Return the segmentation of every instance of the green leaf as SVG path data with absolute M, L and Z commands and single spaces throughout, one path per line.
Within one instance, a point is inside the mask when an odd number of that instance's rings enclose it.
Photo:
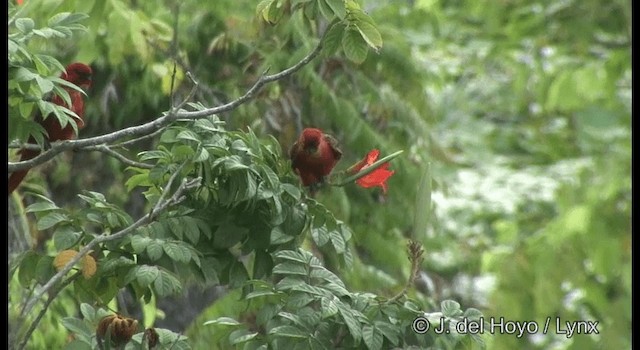
M 333 55 L 341 45 L 344 31 L 345 31 L 345 26 L 340 22 L 333 25 L 328 31 L 325 35 L 323 41 L 323 52 L 327 55 Z
M 322 288 L 314 286 L 309 285 L 305 283 L 301 284 L 299 284 L 292 287 L 291 289 L 297 291 L 303 292 L 317 296 L 324 297 L 331 295 L 332 294 L 328 291 Z
M 40 201 L 35 203 L 28 206 L 25 210 L 28 213 L 32 213 L 44 211 L 55 210 L 60 210 L 60 208 L 54 203 L 50 201 Z
M 273 274 L 293 275 L 297 275 L 306 276 L 308 273 L 306 266 L 290 261 L 286 261 L 277 265 L 273 268 Z
M 324 18 L 328 21 L 332 21 L 334 18 L 334 14 L 332 8 L 327 4 L 326 0 L 317 0 L 316 2 L 318 6 L 320 12 Z
M 344 0 L 324 0 L 329 7 L 330 7 L 332 11 L 338 18 L 342 20 L 345 18 L 346 14 L 346 10 L 344 2 Z
M 313 239 L 316 244 L 321 247 L 328 243 L 330 240 L 330 236 L 326 226 L 322 225 L 324 226 L 316 227 L 312 228 L 311 232 L 312 236 Z
M 82 340 L 90 342 L 90 340 L 94 332 L 94 330 L 90 328 L 88 324 L 82 320 L 76 318 L 70 317 L 65 317 L 60 320 L 61 324 L 66 328 L 77 336 L 79 336 Z
M 322 297 L 321 302 L 322 318 L 328 318 L 338 313 L 338 309 L 335 299 L 336 301 L 336 296 L 333 296 L 329 297 Z
M 300 285 L 305 284 L 302 280 L 292 277 L 289 276 L 285 277 L 276 284 L 275 288 L 279 291 L 284 291 L 289 290 L 295 287 Z
M 67 249 L 78 243 L 81 236 L 81 232 L 75 231 L 73 227 L 69 226 L 65 226 L 57 229 L 56 230 L 53 236 L 54 244 L 55 248 L 59 251 Z
M 39 76 L 28 69 L 23 67 L 19 67 L 17 71 L 14 78 L 17 82 L 21 82 L 30 81 Z M 42 114 L 45 115 L 47 114 Z
M 483 318 L 483 314 L 480 310 L 473 308 L 469 308 L 464 312 L 463 317 L 464 317 L 470 320 L 478 321 L 482 316 Z
M 245 238 L 249 231 L 247 228 L 237 226 L 234 222 L 226 221 L 221 224 L 218 228 L 213 235 L 214 241 L 214 245 L 221 248 L 230 248 Z
M 185 216 L 179 219 L 179 222 L 183 224 L 184 231 L 185 235 L 190 242 L 194 244 L 194 245 L 198 243 L 200 236 L 200 228 L 197 219 Z
M 261 16 L 265 19 L 264 20 L 268 22 L 268 18 L 264 16 L 268 16 L 268 12 L 266 15 L 265 11 L 269 12 L 268 11 L 269 6 L 276 0 L 263 0 L 257 5 L 256 10 L 256 15 Z
M 305 264 L 307 264 L 309 260 L 307 257 L 300 252 L 289 250 L 284 250 L 278 252 L 274 254 L 276 258 L 294 261 L 299 262 Z
M 393 345 L 398 345 L 399 343 L 400 330 L 395 326 L 389 323 L 385 322 L 376 321 L 374 324 L 376 329 L 382 333 L 389 341 Z
M 54 85 L 50 80 L 43 78 L 39 76 L 36 76 L 36 83 L 37 83 L 40 90 L 43 94 L 46 94 L 52 91 L 54 87 Z
M 337 275 L 323 267 L 314 267 L 309 275 L 313 278 L 318 278 L 323 280 L 327 282 L 333 283 L 340 286 L 344 288 L 345 286 L 344 284 Z
M 36 270 L 40 257 L 38 254 L 33 251 L 27 251 L 21 262 L 20 262 L 18 274 L 18 280 L 21 286 L 25 288 L 29 288 L 36 275 Z
M 135 253 L 141 253 L 150 245 L 153 240 L 150 238 L 145 236 L 135 235 L 131 237 L 131 244 L 133 249 Z
M 240 329 L 233 331 L 229 336 L 229 342 L 233 345 L 235 345 L 247 342 L 258 336 L 258 332 L 251 333 L 248 331 L 244 329 Z
M 41 231 L 48 229 L 60 223 L 65 222 L 69 222 L 71 221 L 67 215 L 63 213 L 59 212 L 52 212 L 39 219 L 37 225 L 37 229 Z
M 362 332 L 363 340 L 369 350 L 377 350 L 382 348 L 383 341 L 383 337 L 381 332 L 376 329 L 376 328 L 369 325 L 363 326 Z
M 174 295 L 178 294 L 181 290 L 182 286 L 179 280 L 174 276 L 170 273 L 164 270 L 159 269 L 159 273 L 157 277 L 154 282 L 154 289 L 159 296 L 165 296 Z
M 75 339 L 65 344 L 64 349 L 65 350 L 91 350 L 93 349 L 89 343 L 83 340 L 77 339 Z
M 81 303 L 80 308 L 82 316 L 90 322 L 94 322 L 96 315 L 96 311 L 91 305 L 86 303 Z
M 270 330 L 268 334 L 273 335 L 277 337 L 282 337 L 293 338 L 306 339 L 309 337 L 309 333 L 298 328 L 293 326 L 285 325 L 281 326 L 275 327 Z
M 34 21 L 30 18 L 19 18 L 15 20 L 15 25 L 18 30 L 24 34 L 26 34 L 30 33 L 33 29 L 35 25 Z
M 273 296 L 282 295 L 279 293 L 275 292 L 271 290 L 259 290 L 248 293 L 243 299 L 248 300 L 256 298 Z
M 322 285 L 322 289 L 323 288 L 330 291 L 331 292 L 335 295 L 342 297 L 343 296 L 350 295 L 351 293 L 345 288 L 339 284 L 329 283 Z
M 342 233 L 336 230 L 333 230 L 329 232 L 329 236 L 333 246 L 338 254 L 341 254 L 345 252 L 346 246 Z
M 280 245 L 291 241 L 295 239 L 295 237 L 290 235 L 285 234 L 283 230 L 280 226 L 277 226 L 272 229 L 270 237 L 270 244 L 273 245 Z
M 53 277 L 56 273 L 54 265 L 53 266 L 54 257 L 47 256 L 43 256 L 38 260 L 35 271 L 35 277 L 36 281 L 43 285 L 49 281 L 51 277 Z
M 191 251 L 187 248 L 178 244 L 172 242 L 168 242 L 162 246 L 165 252 L 172 260 L 187 263 L 191 260 Z
M 350 23 L 356 27 L 362 37 L 367 43 L 371 47 L 376 51 L 382 47 L 382 39 L 380 34 L 372 18 L 362 11 L 358 10 L 351 12 L 351 19 Z
M 132 271 L 135 271 L 135 278 L 143 287 L 148 286 L 152 283 L 160 276 L 160 272 L 157 266 L 142 265 L 137 267 L 138 268 Z
M 445 300 L 441 302 L 441 306 L 442 312 L 445 317 L 449 317 L 452 318 L 457 317 L 463 314 L 463 313 L 460 308 L 460 304 L 457 302 L 453 300 Z
M 362 329 L 360 324 L 357 320 L 353 314 L 351 309 L 346 305 L 342 302 L 338 300 L 337 303 L 338 310 L 346 324 L 352 337 L 354 338 L 354 341 L 357 345 L 362 337 Z
M 158 240 L 150 240 L 147 246 L 146 245 L 146 250 L 147 254 L 152 261 L 155 261 L 159 259 L 163 256 L 163 246 L 162 241 Z
M 253 269 L 253 279 L 261 279 L 266 277 L 270 275 L 270 274 L 273 269 L 273 261 L 270 254 L 265 250 L 256 250 L 255 255 Z
M 63 12 L 55 15 L 50 18 L 48 22 L 48 26 L 52 27 L 59 26 L 67 26 L 81 21 L 90 17 L 86 14 L 82 13 L 77 13 Z
M 249 278 L 248 273 L 243 263 L 239 261 L 234 261 L 231 266 L 229 272 L 229 286 L 232 288 L 241 287 Z
M 212 320 L 207 321 L 202 324 L 205 325 L 222 325 L 237 326 L 241 325 L 241 323 L 232 318 L 228 317 L 219 317 L 219 318 Z
M 357 29 L 353 29 L 353 27 L 348 27 L 342 38 L 342 47 L 348 59 L 355 63 L 359 64 L 363 62 L 367 57 L 368 45 L 364 40 Z
M 176 138 L 180 140 L 189 140 L 194 141 L 198 143 L 202 142 L 201 141 L 197 134 L 190 130 L 185 130 L 180 132 L 179 132 Z

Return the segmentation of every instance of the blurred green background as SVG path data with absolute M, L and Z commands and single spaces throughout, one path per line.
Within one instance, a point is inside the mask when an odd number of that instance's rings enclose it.
M 350 288 L 390 296 L 400 290 L 409 273 L 405 247 L 407 237 L 421 241 L 425 249 L 425 260 L 412 296 L 436 305 L 443 299 L 457 299 L 464 307 L 478 307 L 485 315 L 516 321 L 535 321 L 541 326 L 552 316 L 550 333 L 524 336 L 498 335 L 484 337 L 489 349 L 630 349 L 631 344 L 631 2 L 594 0 L 531 1 L 517 0 L 361 1 L 380 29 L 384 43 L 380 52 L 371 52 L 360 66 L 348 61 L 343 55 L 321 56 L 294 76 L 265 87 L 253 101 L 223 116 L 230 130 L 251 127 L 258 135 L 274 134 L 286 151 L 303 126 L 319 127 L 337 137 L 345 154 L 338 168 L 345 169 L 375 147 L 383 156 L 402 149 L 406 153 L 392 162 L 388 193 L 349 186 L 325 190 L 317 197 L 353 229 L 356 260 L 352 271 L 338 271 Z M 257 1 L 220 0 L 216 1 L 24 0 L 23 14 L 41 23 L 58 11 L 87 12 L 87 31 L 72 42 L 33 40 L 34 51 L 50 54 L 65 64 L 76 60 L 91 64 L 96 73 L 86 112 L 87 125 L 80 136 L 92 136 L 153 120 L 169 107 L 171 73 L 177 60 L 176 101 L 192 88 L 184 73 L 189 70 L 201 85 L 194 99 L 211 107 L 239 97 L 268 66 L 272 74 L 295 63 L 313 48 L 317 36 L 299 15 L 272 27 L 255 17 Z M 136 217 L 145 210 L 138 196 L 126 194 L 123 184 L 130 175 L 121 163 L 94 152 L 62 156 L 53 167 L 40 167 L 27 178 L 27 186 L 47 188 L 59 204 L 78 205 L 75 195 L 81 188 L 102 192 Z M 555 335 L 555 318 L 564 321 L 598 321 L 599 334 Z M 205 305 L 185 309 L 184 322 L 169 326 L 198 340 L 198 323 L 190 324 Z M 314 23 L 319 32 L 327 23 Z M 170 45 L 175 33 L 178 46 Z M 9 137 L 16 136 L 9 124 Z

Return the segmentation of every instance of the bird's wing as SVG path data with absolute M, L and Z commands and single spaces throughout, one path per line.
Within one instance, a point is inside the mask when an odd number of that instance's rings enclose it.
M 332 136 L 328 134 L 323 134 L 325 140 L 331 147 L 334 157 L 336 161 L 340 159 L 342 155 L 342 152 L 338 146 L 338 141 Z
M 289 152 L 289 157 L 291 160 L 291 165 L 294 170 L 297 168 L 297 162 L 295 156 L 300 146 L 300 142 L 298 141 L 297 141 L 290 147 Z

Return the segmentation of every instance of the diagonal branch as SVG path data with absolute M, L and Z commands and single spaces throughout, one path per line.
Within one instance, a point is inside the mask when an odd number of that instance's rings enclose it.
M 151 164 L 134 161 L 115 151 L 111 147 L 104 145 L 97 145 L 95 146 L 89 146 L 80 150 L 85 151 L 96 151 L 104 153 L 110 156 L 115 158 L 121 162 L 127 165 L 140 168 L 147 169 L 152 169 L 153 165 Z
M 282 79 L 291 75 L 298 71 L 314 59 L 321 52 L 324 37 L 331 27 L 329 25 L 317 46 L 306 56 L 296 64 L 278 73 L 270 75 L 263 74 L 243 95 L 228 103 L 219 106 L 191 112 L 172 108 L 161 117 L 150 122 L 138 126 L 134 126 L 99 136 L 84 139 L 70 140 L 54 143 L 50 149 L 29 160 L 18 162 L 9 162 L 7 167 L 9 172 L 13 172 L 28 169 L 41 164 L 53 158 L 58 154 L 64 151 L 83 148 L 93 146 L 112 143 L 127 137 L 136 137 L 152 133 L 170 124 L 178 119 L 199 119 L 212 115 L 233 110 L 255 97 L 258 91 L 266 84 Z
M 43 295 L 53 288 L 73 267 L 77 263 L 93 249 L 96 245 L 118 239 L 134 232 L 138 228 L 153 221 L 152 215 L 146 214 L 129 226 L 113 234 L 104 233 L 96 237 L 92 240 L 83 248 L 34 295 L 29 299 L 24 308 L 24 313 L 27 314 L 33 309 L 37 301 L 41 299 Z M 185 198 L 183 194 L 187 190 L 194 188 L 200 184 L 201 178 L 197 178 L 190 180 L 184 180 L 172 196 L 165 200 L 161 201 L 155 206 L 151 212 L 155 217 L 159 213 L 165 210 L 170 206 L 180 203 Z M 170 186 L 166 186 L 160 198 L 164 198 L 170 190 Z

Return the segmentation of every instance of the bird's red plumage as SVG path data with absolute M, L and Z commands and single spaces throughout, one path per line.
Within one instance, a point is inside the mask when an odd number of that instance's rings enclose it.
M 341 157 L 342 153 L 337 147 L 335 140 L 330 136 L 322 132 L 322 130 L 315 128 L 305 128 L 289 153 L 292 161 L 292 168 L 300 177 L 304 186 L 310 186 L 323 181 L 325 177 L 329 175 Z
M 50 142 L 62 140 L 68 140 L 75 137 L 72 125 L 67 125 L 63 128 L 53 115 L 43 119 L 40 115 L 36 115 L 36 119 L 44 128 L 48 132 L 47 140 Z M 81 63 L 74 63 L 66 66 L 66 71 L 61 74 L 61 78 L 72 83 L 77 86 L 85 89 L 90 87 L 92 71 L 90 67 Z M 67 106 L 61 97 L 54 95 L 51 102 L 61 106 L 65 106 L 78 115 L 81 119 L 76 119 L 78 129 L 85 127 L 84 118 L 84 102 L 82 93 L 76 90 L 64 87 L 71 97 L 71 106 Z M 28 169 L 14 172 L 10 176 L 8 182 L 8 193 L 11 194 L 19 185 L 28 173 Z M 37 150 L 31 150 L 23 149 L 18 152 L 21 154 L 20 161 L 24 161 L 35 158 L 41 152 Z M 35 144 L 36 142 L 34 138 L 30 137 L 28 143 Z

